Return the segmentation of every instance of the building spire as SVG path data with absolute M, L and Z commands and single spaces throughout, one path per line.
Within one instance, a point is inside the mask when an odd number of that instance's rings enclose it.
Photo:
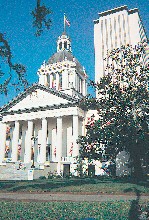
M 71 52 L 71 41 L 69 37 L 68 35 L 67 37 L 66 30 L 66 24 L 69 28 L 70 26 L 70 22 L 66 16 L 64 12 L 64 30 L 61 36 L 58 37 L 57 44 L 57 52 L 66 50 L 67 51 Z

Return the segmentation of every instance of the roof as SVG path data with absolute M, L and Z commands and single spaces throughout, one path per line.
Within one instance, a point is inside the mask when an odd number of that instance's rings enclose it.
M 84 73 L 83 67 L 81 65 L 77 59 L 73 56 L 71 52 L 66 50 L 61 50 L 63 51 L 59 51 L 52 55 L 47 62 L 47 64 L 51 64 L 64 61 L 68 60 L 69 61 L 75 62 L 76 66 L 76 68 L 77 72 L 82 73 L 80 72 Z
M 102 12 L 98 13 L 100 17 L 101 16 L 106 16 L 110 14 L 114 13 L 125 10 L 129 10 L 128 9 L 126 5 L 119 7 L 109 10 Z
M 0 108 L 0 112 L 8 111 L 9 109 L 18 103 L 30 94 L 37 89 L 40 89 L 44 91 L 48 92 L 59 97 L 61 97 L 67 100 L 72 103 L 74 103 L 78 102 L 78 99 L 75 98 L 64 93 L 59 91 L 52 88 L 49 88 L 39 84 L 33 84 L 32 86 L 28 87 L 25 91 L 21 93 L 16 97 L 9 102 L 9 103 L 5 105 Z

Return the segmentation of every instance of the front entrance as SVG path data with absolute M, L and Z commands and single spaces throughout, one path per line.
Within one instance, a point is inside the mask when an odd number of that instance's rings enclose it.
M 63 164 L 63 176 L 65 177 L 70 175 L 70 164 Z
M 88 175 L 92 177 L 95 176 L 95 165 L 90 164 L 89 166 L 88 164 Z

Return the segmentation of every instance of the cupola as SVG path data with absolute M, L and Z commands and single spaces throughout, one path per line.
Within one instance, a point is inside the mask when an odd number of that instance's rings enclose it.
M 58 37 L 57 44 L 57 52 L 66 50 L 67 51 L 72 52 L 71 49 L 71 41 L 69 35 L 68 37 L 64 31 L 61 36 Z

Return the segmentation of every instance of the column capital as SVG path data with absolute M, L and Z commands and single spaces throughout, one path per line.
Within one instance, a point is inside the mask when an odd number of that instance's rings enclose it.
M 44 118 L 40 118 L 43 120 L 47 120 L 47 117 L 42 117 Z
M 76 114 L 71 115 L 74 117 L 79 117 L 79 114 L 76 113 Z
M 57 119 L 62 119 L 63 116 L 57 116 Z

